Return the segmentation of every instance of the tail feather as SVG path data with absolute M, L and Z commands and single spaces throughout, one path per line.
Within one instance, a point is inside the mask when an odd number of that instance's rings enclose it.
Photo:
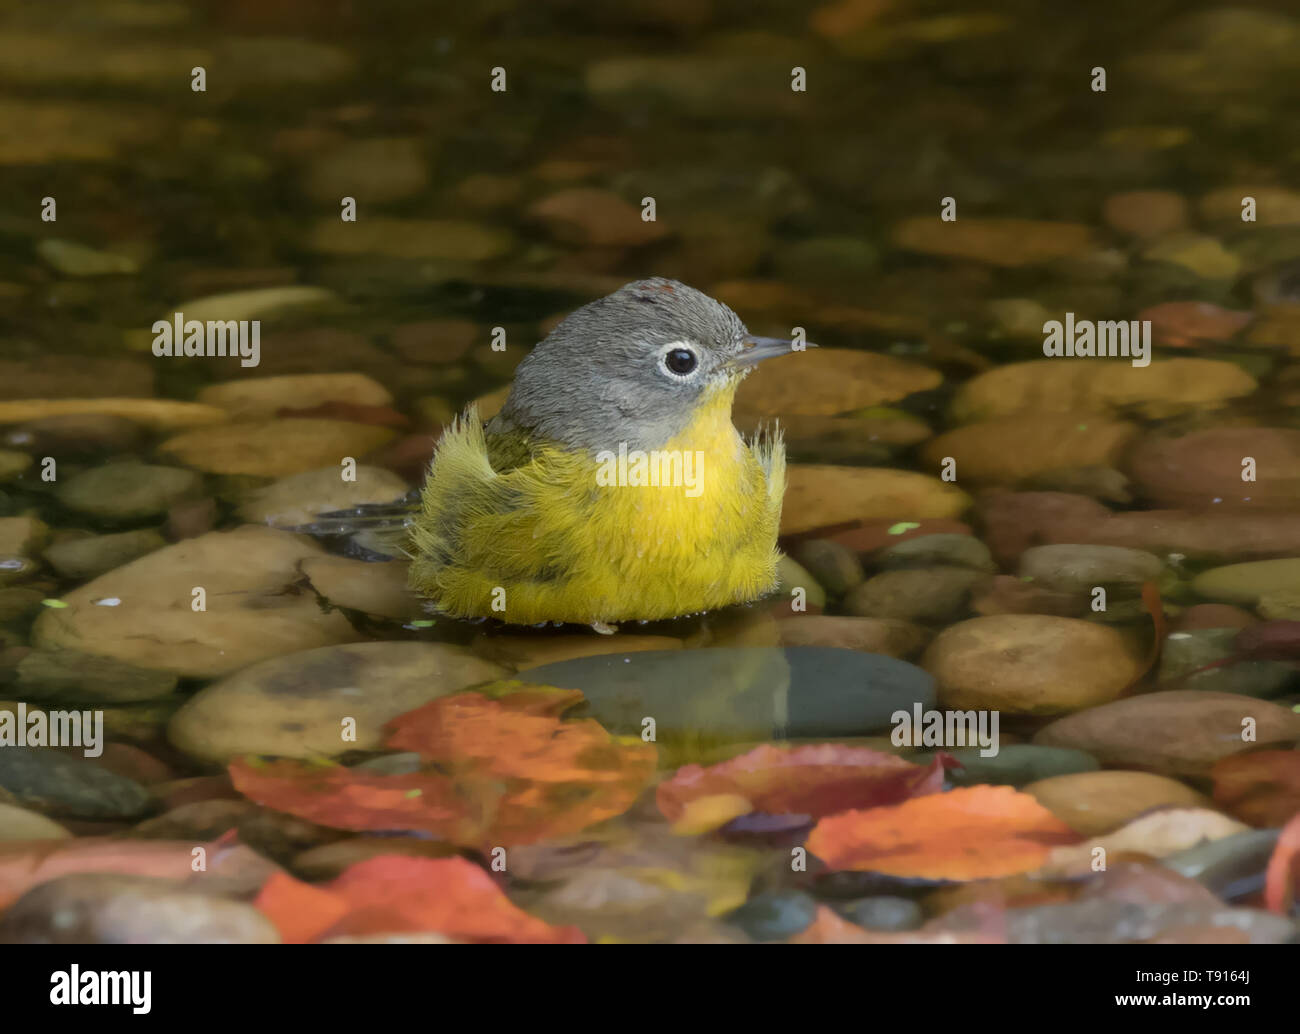
M 365 531 L 380 531 L 405 529 L 413 523 L 419 507 L 420 491 L 416 489 L 391 502 L 363 504 L 348 508 L 318 513 L 314 521 L 289 529 L 300 533 L 321 536 L 347 535 Z

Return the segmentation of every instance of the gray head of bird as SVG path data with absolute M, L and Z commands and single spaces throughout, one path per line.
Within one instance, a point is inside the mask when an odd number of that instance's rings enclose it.
M 730 307 L 685 284 L 662 277 L 633 282 L 570 313 L 520 364 L 508 399 L 488 430 L 520 430 L 569 448 L 608 449 L 626 441 L 629 448 L 654 449 L 685 430 L 705 402 L 729 404 L 738 384 L 761 360 L 787 354 L 794 348 L 790 340 L 753 336 Z

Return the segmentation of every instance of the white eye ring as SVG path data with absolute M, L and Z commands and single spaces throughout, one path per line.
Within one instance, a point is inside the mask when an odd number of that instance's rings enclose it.
M 682 381 L 690 379 L 696 375 L 700 368 L 700 348 L 692 343 L 679 341 L 669 343 L 660 352 L 658 364 L 672 379 Z M 676 365 L 687 366 L 683 369 L 677 369 Z

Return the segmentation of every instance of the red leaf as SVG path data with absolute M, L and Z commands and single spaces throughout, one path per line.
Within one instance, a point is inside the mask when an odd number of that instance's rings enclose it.
M 418 772 L 396 775 L 292 761 L 267 763 L 236 760 L 229 768 L 235 788 L 257 802 L 324 825 L 353 830 L 424 830 L 462 846 L 482 848 L 526 843 L 576 832 L 624 812 L 633 804 L 655 771 L 656 749 L 635 739 L 611 737 L 595 720 L 561 721 L 556 715 L 582 698 L 579 692 L 505 682 L 487 688 L 486 693 L 464 693 L 439 699 L 391 722 L 388 746 L 419 753 L 429 764 Z
M 434 932 L 462 942 L 584 944 L 587 938 L 575 927 L 553 927 L 525 912 L 510 902 L 484 870 L 463 858 L 429 859 L 384 854 L 352 865 L 329 884 L 314 887 L 281 874 L 267 882 L 254 904 L 276 924 L 284 941 L 298 943 L 339 936 L 410 932 Z
M 962 881 L 1007 876 L 1036 869 L 1045 862 L 1052 847 L 1079 842 L 1079 836 L 1031 796 L 1008 787 L 983 785 L 915 798 L 894 806 L 847 812 L 822 819 L 808 837 L 807 848 L 831 868 L 878 872 L 904 877 Z
M 795 814 L 819 817 L 854 808 L 866 808 L 895 803 L 912 797 L 941 791 L 946 757 L 937 757 L 930 766 L 918 765 L 886 752 L 834 744 L 823 744 L 792 748 L 764 744 L 739 757 L 708 767 L 687 764 L 658 788 L 656 797 L 660 810 L 671 822 L 680 820 L 692 802 L 711 797 L 738 797 L 749 801 L 751 811 L 775 814 Z
M 1265 889 L 1265 907 L 1281 916 L 1288 916 L 1291 911 L 1300 877 L 1300 813 L 1291 819 L 1282 830 L 1266 870 Z

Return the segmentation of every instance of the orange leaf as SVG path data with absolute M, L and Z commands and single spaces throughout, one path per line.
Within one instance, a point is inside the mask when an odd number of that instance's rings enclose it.
M 806 847 L 833 869 L 872 871 L 903 877 L 964 881 L 1005 876 L 1036 869 L 1046 860 L 1051 847 L 1079 842 L 1079 836 L 1030 796 L 1008 787 L 976 786 L 912 799 L 894 806 L 847 812 L 822 819 L 810 834 Z
M 1241 820 L 1261 828 L 1281 826 L 1300 811 L 1300 751 L 1271 750 L 1230 756 L 1215 763 L 1211 773 L 1214 785 L 1213 796 L 1215 801 Z
M 751 810 L 773 814 L 794 814 L 821 817 L 854 808 L 866 808 L 895 803 L 916 796 L 940 792 L 946 756 L 937 757 L 930 766 L 918 765 L 886 752 L 834 744 L 823 744 L 792 748 L 764 744 L 736 758 L 712 766 L 686 765 L 658 787 L 656 797 L 661 812 L 671 821 L 680 821 L 693 801 L 714 796 L 740 796 L 751 802 Z
M 281 875 L 267 882 L 255 903 L 275 924 L 286 942 L 300 942 L 336 936 L 412 932 L 435 932 L 460 941 L 480 943 L 585 943 L 586 937 L 575 927 L 554 927 L 526 913 L 510 902 L 484 870 L 463 858 L 429 859 L 384 854 L 353 865 L 328 884 L 317 887 Z
M 439 698 L 390 722 L 387 745 L 393 749 L 417 752 L 425 759 L 452 765 L 473 762 L 476 768 L 499 777 L 514 777 L 547 782 L 601 782 L 622 780 L 628 751 L 653 756 L 654 748 L 636 741 L 619 743 L 594 718 L 564 722 L 549 711 L 572 704 L 572 697 L 549 698 L 533 691 L 493 699 L 477 693 L 462 693 Z
M 1300 875 L 1300 814 L 1296 814 L 1283 828 L 1266 870 L 1265 889 L 1265 908 L 1283 916 L 1289 916 L 1293 905 Z
M 341 896 L 330 891 L 298 880 L 285 873 L 276 873 L 263 886 L 253 904 L 269 918 L 279 931 L 282 942 L 295 944 L 308 943 L 320 937 L 348 913 L 348 904 Z
M 399 830 L 422 830 L 448 836 L 471 818 L 471 803 L 458 798 L 453 781 L 437 773 L 423 771 L 400 775 L 389 775 L 335 765 L 324 766 L 291 760 L 258 763 L 239 757 L 228 766 L 234 788 L 254 802 L 327 826 L 355 831 Z
M 656 748 L 627 737 L 613 738 L 595 720 L 561 721 L 556 715 L 582 698 L 580 693 L 535 686 L 497 697 L 471 692 L 443 698 L 390 722 L 389 747 L 417 752 L 430 764 L 419 772 L 397 775 L 291 761 L 255 764 L 241 758 L 230 765 L 231 780 L 239 791 L 259 803 L 328 826 L 352 830 L 425 830 L 462 846 L 483 848 L 522 844 L 575 832 L 628 810 L 655 772 Z M 489 694 L 525 685 L 504 683 L 487 688 Z

